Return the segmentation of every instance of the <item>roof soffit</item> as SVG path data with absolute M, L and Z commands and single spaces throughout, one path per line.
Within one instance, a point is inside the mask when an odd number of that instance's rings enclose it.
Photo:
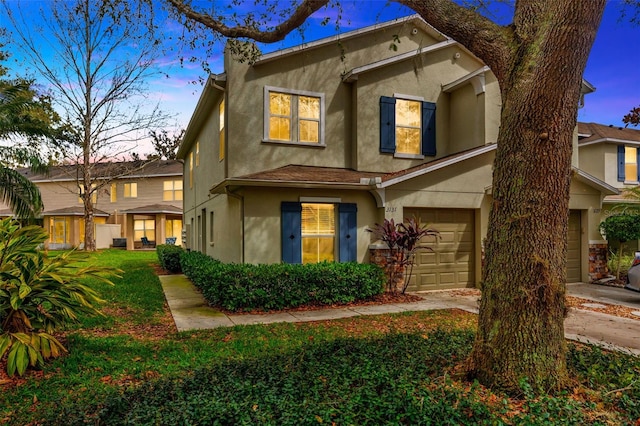
M 199 98 L 195 109 L 188 124 L 180 146 L 177 153 L 177 159 L 185 159 L 187 154 L 196 140 L 204 122 L 208 118 L 212 108 L 224 93 L 226 82 L 226 73 L 220 74 L 210 74 Z

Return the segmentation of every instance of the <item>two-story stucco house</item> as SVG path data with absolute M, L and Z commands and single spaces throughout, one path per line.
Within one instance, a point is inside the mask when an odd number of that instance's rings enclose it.
M 370 262 L 379 247 L 366 229 L 388 217 L 397 222 L 414 215 L 441 232 L 441 240 L 432 242 L 434 251 L 420 253 L 409 289 L 418 290 L 475 286 L 481 278 L 482 248 L 491 204 L 492 166 L 495 154 L 501 106 L 500 89 L 490 69 L 458 43 L 434 29 L 418 17 L 412 16 L 263 55 L 252 63 L 237 61 L 225 54 L 224 71 L 209 77 L 177 155 L 184 160 L 184 211 L 187 247 L 226 262 L 256 263 L 338 261 Z M 571 187 L 571 219 L 568 279 L 574 281 L 589 280 L 589 242 L 602 239 L 596 230 L 603 196 L 617 192 L 612 187 L 576 168 Z
M 623 194 L 624 189 L 640 186 L 640 130 L 600 124 L 580 122 L 578 126 L 579 163 L 581 168 L 587 171 L 592 175 L 621 191 L 620 194 L 606 196 L 603 201 L 602 219 L 609 215 L 614 207 L 625 204 L 638 204 L 639 200 L 629 199 Z M 630 250 L 635 250 L 640 246 L 636 243 L 628 245 Z
M 151 246 L 165 242 L 168 237 L 176 238 L 176 244 L 182 244 L 182 176 L 183 166 L 178 160 L 145 163 L 128 162 L 112 163 L 95 163 L 92 168 L 97 184 L 103 184 L 93 195 L 96 235 L 97 248 L 107 248 L 114 244 L 114 238 L 118 239 L 116 246 L 121 244 L 128 249 L 143 248 L 142 237 L 146 237 Z M 38 186 L 43 200 L 42 225 L 49 233 L 48 247 L 52 249 L 64 249 L 81 246 L 84 242 L 84 209 L 77 180 L 78 170 L 74 165 L 52 166 L 46 174 L 34 174 L 28 169 L 20 169 L 22 173 Z M 0 211 L 0 216 L 12 216 L 11 212 L 6 208 Z

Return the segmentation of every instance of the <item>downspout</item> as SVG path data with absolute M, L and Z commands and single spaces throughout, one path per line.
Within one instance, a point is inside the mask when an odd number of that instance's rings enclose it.
M 225 187 L 225 194 L 230 197 L 237 199 L 240 203 L 240 211 L 241 233 L 241 240 L 240 238 L 241 246 L 241 263 L 245 263 L 245 225 L 244 202 L 244 197 L 231 191 L 230 191 L 229 187 Z

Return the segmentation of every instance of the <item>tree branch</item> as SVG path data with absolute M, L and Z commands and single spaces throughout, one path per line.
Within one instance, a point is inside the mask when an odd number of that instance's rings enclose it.
M 502 27 L 473 11 L 458 5 L 450 0 L 395 0 L 398 2 L 414 10 L 427 22 L 439 31 L 459 42 L 489 66 L 502 86 L 513 54 L 514 42 L 512 27 Z
M 167 0 L 170 5 L 180 14 L 184 15 L 189 19 L 197 22 L 229 38 L 249 38 L 259 42 L 268 43 L 276 42 L 285 38 L 289 33 L 302 25 L 309 16 L 327 4 L 330 0 L 305 0 L 298 6 L 290 17 L 284 22 L 278 25 L 272 31 L 264 31 L 250 26 L 240 25 L 234 27 L 230 27 L 206 13 L 201 13 L 196 11 L 188 4 L 183 0 Z

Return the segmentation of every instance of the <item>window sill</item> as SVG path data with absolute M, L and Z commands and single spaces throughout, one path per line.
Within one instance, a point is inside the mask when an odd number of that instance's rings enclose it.
M 417 159 L 421 160 L 425 158 L 425 156 L 420 154 L 413 154 L 399 153 L 395 153 L 393 154 L 394 158 L 409 159 Z
M 321 143 L 294 142 L 288 141 L 271 140 L 267 139 L 263 139 L 261 143 L 267 144 L 286 145 L 291 146 L 295 146 L 315 148 L 326 148 L 326 145 Z
M 632 185 L 636 186 L 640 184 L 640 182 L 636 181 L 624 181 L 623 184 L 626 185 Z

